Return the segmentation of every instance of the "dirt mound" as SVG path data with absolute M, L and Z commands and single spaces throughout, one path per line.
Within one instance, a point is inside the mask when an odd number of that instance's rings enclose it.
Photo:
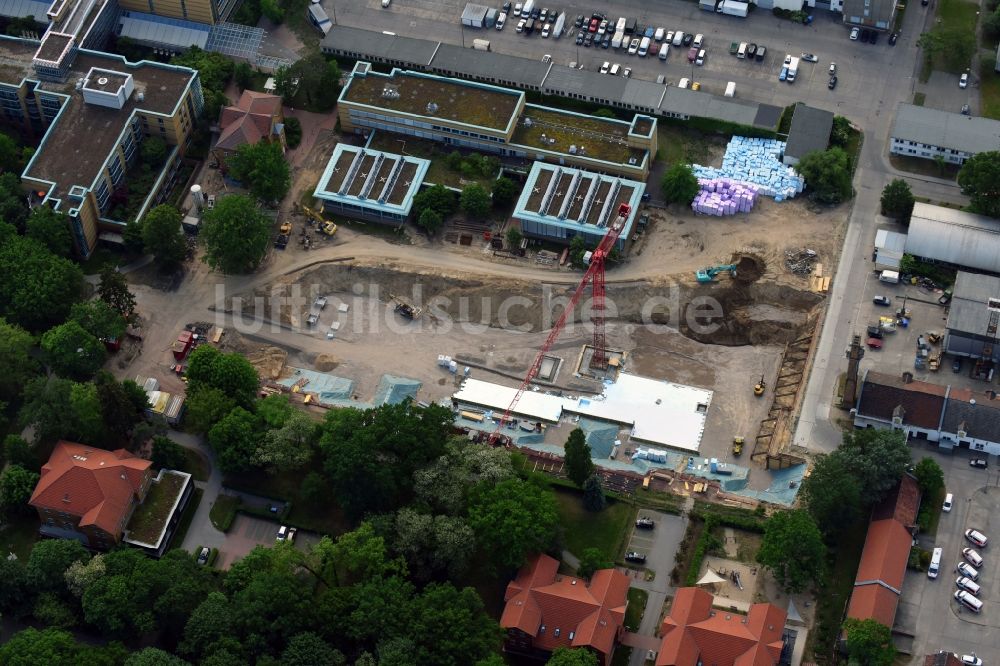
M 328 372 L 336 368 L 339 364 L 339 360 L 330 354 L 320 353 L 316 357 L 313 363 L 316 370 L 322 372 Z
M 748 255 L 743 255 L 732 261 L 736 266 L 736 272 L 735 279 L 740 282 L 746 284 L 757 281 L 764 275 L 766 266 L 763 260 L 757 257 Z
M 287 356 L 286 350 L 271 346 L 267 346 L 254 351 L 247 355 L 247 359 L 257 370 L 260 375 L 263 379 L 277 379 L 281 376 Z

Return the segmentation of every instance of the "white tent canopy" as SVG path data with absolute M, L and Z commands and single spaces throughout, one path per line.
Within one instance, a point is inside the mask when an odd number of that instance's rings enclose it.
M 695 584 L 699 586 L 726 582 L 726 579 L 719 575 L 709 568 L 704 576 Z

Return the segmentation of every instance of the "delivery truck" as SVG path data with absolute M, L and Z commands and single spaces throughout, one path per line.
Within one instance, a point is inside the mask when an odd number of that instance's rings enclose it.
M 748 3 L 735 0 L 723 0 L 716 12 L 727 15 L 747 18 L 748 12 Z

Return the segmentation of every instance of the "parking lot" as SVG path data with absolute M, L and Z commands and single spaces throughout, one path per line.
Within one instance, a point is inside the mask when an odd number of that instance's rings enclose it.
M 993 550 L 997 547 L 995 540 L 1000 533 L 1000 472 L 997 468 L 997 457 L 990 456 L 988 470 L 972 468 L 967 464 L 972 455 L 967 451 L 958 451 L 953 454 L 941 453 L 932 445 L 914 442 L 914 460 L 928 455 L 935 459 L 945 471 L 947 490 L 954 494 L 954 507 L 950 513 L 942 513 L 936 537 L 918 536 L 920 546 L 929 550 L 935 547 L 943 548 L 941 572 L 937 579 L 929 579 L 924 572 L 907 571 L 897 618 L 897 629 L 914 635 L 912 653 L 922 663 L 923 655 L 943 649 L 961 654 L 976 653 L 987 665 L 1000 659 L 1000 559 Z M 962 559 L 962 549 L 971 545 L 964 539 L 964 531 L 970 528 L 979 530 L 995 541 L 985 548 L 978 549 L 984 559 L 978 582 L 981 587 L 979 598 L 984 602 L 983 612 L 976 614 L 959 606 L 953 597 L 956 588 L 956 566 Z
M 362 3 L 324 0 L 323 6 L 336 5 L 338 23 L 372 30 L 387 30 L 403 34 L 470 46 L 473 39 L 489 39 L 493 51 L 539 59 L 549 54 L 557 64 L 581 63 L 586 69 L 598 72 L 604 60 L 633 68 L 632 76 L 653 81 L 663 74 L 670 85 L 685 77 L 702 83 L 702 90 L 722 95 L 728 81 L 736 82 L 736 96 L 783 106 L 801 100 L 846 114 L 866 115 L 874 97 L 882 94 L 877 82 L 894 71 L 894 63 L 904 61 L 918 35 L 904 33 L 893 48 L 884 37 L 875 45 L 849 41 L 847 28 L 840 22 L 840 15 L 821 8 L 813 9 L 814 21 L 809 27 L 774 17 L 769 11 L 758 9 L 744 19 L 700 10 L 695 2 L 645 3 L 635 0 L 623 0 L 612 3 L 545 3 L 550 8 L 567 14 L 568 31 L 560 38 L 542 38 L 537 30 L 532 36 L 515 33 L 517 21 L 509 18 L 504 30 L 463 28 L 459 19 L 465 3 L 461 0 L 410 0 L 395 2 L 384 11 L 374 0 Z M 687 62 L 685 48 L 672 48 L 667 61 L 629 56 L 626 49 L 618 50 L 575 45 L 576 29 L 571 26 L 577 15 L 589 16 L 597 10 L 614 19 L 620 16 L 635 17 L 640 24 L 704 34 L 707 57 L 701 68 Z M 785 53 L 797 56 L 804 51 L 817 55 L 819 63 L 802 63 L 794 85 L 777 81 Z M 730 42 L 751 42 L 768 47 L 763 62 L 740 60 L 729 54 Z M 836 90 L 827 90 L 829 62 L 837 62 L 839 82 Z M 896 70 L 892 76 L 911 76 L 909 60 L 903 72 Z M 928 11 L 916 4 L 911 11 L 915 14 Z
M 641 509 L 636 519 L 649 518 L 655 522 L 654 529 L 641 529 L 633 526 L 626 551 L 640 553 L 646 557 L 645 568 L 655 573 L 658 587 L 669 586 L 669 574 L 675 563 L 675 555 L 687 527 L 685 519 L 678 516 L 645 509 Z
M 221 569 L 227 569 L 237 560 L 245 556 L 258 545 L 267 546 L 275 545 L 279 524 L 260 518 L 239 513 L 225 536 L 225 540 L 219 547 L 219 555 L 215 566 Z M 299 531 L 296 535 L 294 543 L 298 549 L 305 550 L 319 541 L 319 535 Z

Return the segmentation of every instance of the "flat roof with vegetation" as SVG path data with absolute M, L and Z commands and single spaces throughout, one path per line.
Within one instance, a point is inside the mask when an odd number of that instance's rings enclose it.
M 171 517 L 176 509 L 186 485 L 191 478 L 189 474 L 171 470 L 162 470 L 151 486 L 144 501 L 136 507 L 126 527 L 126 542 L 149 547 L 158 547 Z
M 632 123 L 617 120 L 585 115 L 536 105 L 526 105 L 511 141 L 512 144 L 542 149 L 553 152 L 575 155 L 616 164 L 624 164 L 641 167 L 648 151 L 644 149 L 631 147 L 626 143 Z
M 430 120 L 437 118 L 468 125 L 506 132 L 515 120 L 518 107 L 525 93 L 491 85 L 395 69 L 389 74 L 375 73 L 359 62 L 341 95 L 341 101 L 364 105 L 379 109 L 387 109 Z

